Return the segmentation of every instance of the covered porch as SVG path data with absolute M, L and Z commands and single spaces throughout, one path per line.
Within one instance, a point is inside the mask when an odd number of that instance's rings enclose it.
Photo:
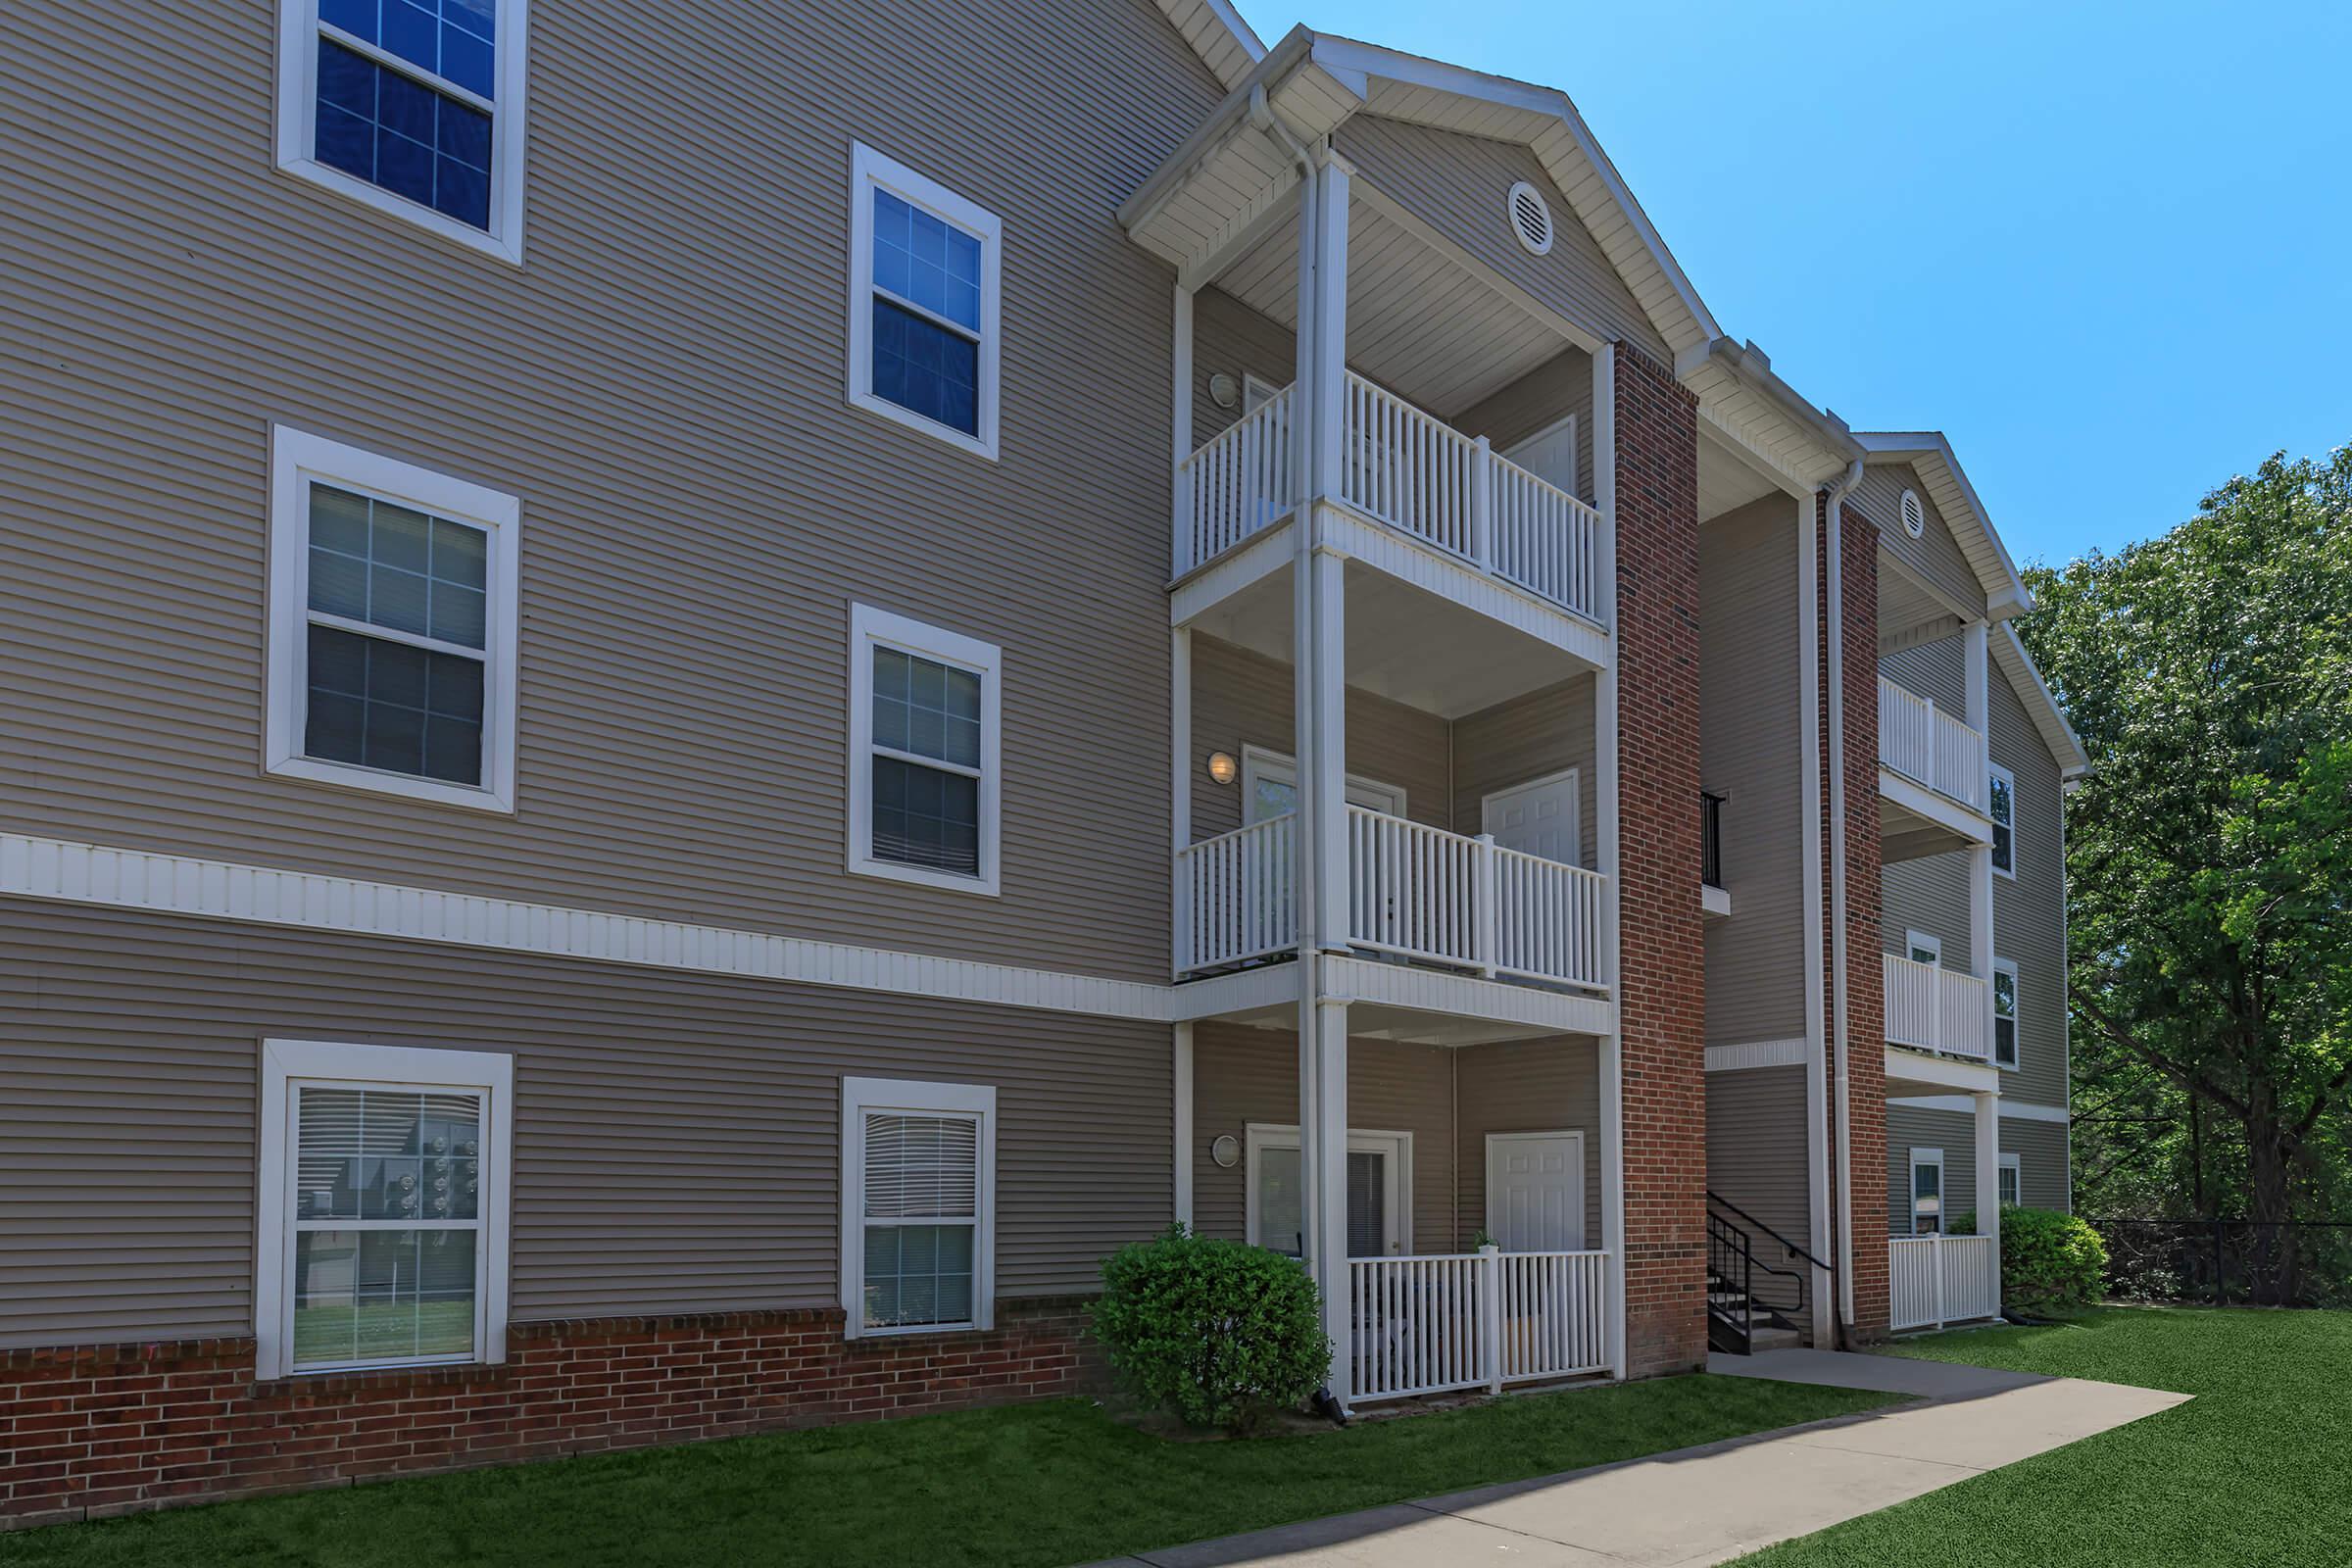
M 1949 1235 L 1950 1218 L 1964 1209 L 1945 1180 L 1947 1163 L 1940 1149 L 1909 1146 L 1895 1173 L 1904 1200 L 1889 1216 L 1889 1331 L 1898 1334 L 1997 1317 L 2002 1311 L 1999 1227 L 2000 1100 L 1999 1071 L 1986 1062 L 1889 1047 L 1886 1053 L 1886 1077 L 1888 1104 L 1967 1111 L 1975 1190 L 1965 1196 L 1976 1216 L 1976 1235 Z
M 1301 1140 L 1300 1063 L 1296 1007 L 1186 1025 L 1190 1074 L 1178 1160 L 1180 1208 L 1199 1233 L 1269 1248 L 1314 1265 L 1318 1177 L 1344 1229 L 1343 1280 L 1326 1288 L 1326 1327 L 1334 1342 L 1333 1393 L 1350 1403 L 1606 1375 L 1612 1366 L 1605 1211 L 1600 1053 L 1595 1038 L 1468 1026 L 1389 1006 L 1355 1006 L 1346 1046 L 1345 1142 Z

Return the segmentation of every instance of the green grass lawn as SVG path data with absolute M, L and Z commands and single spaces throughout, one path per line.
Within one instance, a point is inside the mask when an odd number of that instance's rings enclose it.
M 2132 1565 L 2341 1565 L 2352 1563 L 2352 1312 L 2120 1308 L 2099 1309 L 2058 1328 L 2002 1328 L 1938 1336 L 1903 1346 L 1900 1354 L 2152 1387 L 2195 1396 L 2181 1406 L 1747 1558 L 1742 1568 L 1821 1568 L 1825 1565 L 1963 1565 L 1967 1568 L 2128 1568 Z
M 607 1455 L 237 1502 L 0 1536 L 0 1563 L 93 1565 L 883 1565 L 926 1564 L 1060 1565 L 1496 1482 L 1611 1461 L 1877 1406 L 1878 1396 L 1702 1375 L 1605 1389 L 1529 1396 L 1334 1431 L 1233 1442 L 1170 1442 L 1116 1423 L 1089 1401 L 1073 1400 Z

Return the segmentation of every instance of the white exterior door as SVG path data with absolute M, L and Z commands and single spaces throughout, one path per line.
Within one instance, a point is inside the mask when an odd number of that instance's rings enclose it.
M 1502 454 L 1506 459 L 1571 495 L 1576 495 L 1576 472 L 1578 457 L 1577 421 L 1571 416 L 1543 430 Z
M 1580 780 L 1574 769 L 1489 795 L 1483 804 L 1482 831 L 1493 836 L 1500 847 L 1526 852 L 1554 861 L 1571 865 L 1580 864 Z
M 1505 1251 L 1583 1250 L 1585 1218 L 1583 1134 L 1572 1132 L 1493 1134 L 1487 1140 L 1487 1229 Z

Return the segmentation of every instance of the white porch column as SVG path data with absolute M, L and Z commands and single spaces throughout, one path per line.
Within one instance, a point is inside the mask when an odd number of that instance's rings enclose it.
M 1340 951 L 1348 946 L 1349 867 L 1346 799 L 1346 562 L 1338 556 L 1319 550 L 1311 557 L 1314 617 L 1311 742 L 1304 755 L 1311 759 L 1311 770 L 1300 768 L 1301 796 L 1311 791 L 1315 849 L 1311 860 L 1316 881 L 1317 942 L 1324 951 Z
M 1193 448 L 1193 416 L 1194 291 L 1179 281 L 1173 291 L 1172 463 L 1173 530 L 1171 540 L 1175 569 L 1181 571 L 1187 563 L 1188 543 L 1186 537 L 1191 512 L 1188 479 L 1182 468 Z
M 1599 617 L 1613 635 L 1607 663 L 1595 676 L 1595 867 L 1602 877 L 1600 949 L 1603 978 L 1608 985 L 1612 1020 L 1597 1052 L 1602 1247 L 1605 1250 L 1603 1321 L 1611 1375 L 1621 1380 L 1628 1375 L 1624 1180 L 1622 1025 L 1623 997 L 1619 911 L 1621 892 L 1618 654 L 1613 638 L 1617 620 L 1616 537 L 1615 348 L 1606 343 L 1593 356 L 1592 471 L 1594 504 L 1600 517 L 1596 565 Z
M 1190 949 L 1192 911 L 1187 879 L 1177 875 L 1178 858 L 1192 841 L 1192 634 L 1189 627 L 1178 627 L 1171 633 L 1171 812 L 1172 965 L 1179 977 Z
M 1970 973 L 1985 983 L 1982 1045 L 1988 1058 L 1993 1027 L 1991 989 L 1995 949 L 1991 849 L 1987 846 L 1972 846 L 1968 853 L 1970 926 Z M 1969 624 L 1964 632 L 1964 675 L 1965 722 L 1984 738 L 1989 761 L 1987 624 L 1980 619 Z M 1980 791 L 1989 791 L 1989 775 L 1977 781 Z
M 1314 229 L 1316 253 L 1310 411 L 1312 464 L 1310 496 L 1336 495 L 1340 491 L 1344 450 L 1342 436 L 1347 359 L 1347 298 L 1350 168 L 1344 160 L 1326 154 L 1319 173 Z
M 1314 1046 L 1317 1059 L 1317 1118 L 1311 1145 L 1302 1136 L 1302 1163 L 1312 1157 L 1318 1171 L 1313 1273 L 1320 1288 L 1323 1327 L 1332 1344 L 1331 1391 L 1344 1407 L 1351 1396 L 1350 1280 L 1347 1216 L 1348 1101 L 1348 1003 L 1326 999 L 1317 1003 Z
M 1173 1025 L 1172 1122 L 1173 1166 L 1172 1219 L 1190 1229 L 1194 1216 L 1194 1023 L 1182 1022 Z
M 1999 1191 L 1999 1093 L 1995 1092 L 1974 1093 L 1975 1195 L 1978 1235 L 1992 1238 L 1997 1259 L 2000 1227 Z

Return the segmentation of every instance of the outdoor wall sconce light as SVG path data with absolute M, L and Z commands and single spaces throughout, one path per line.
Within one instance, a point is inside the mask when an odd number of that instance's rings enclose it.
M 1229 410 L 1239 408 L 1242 398 L 1243 388 L 1238 379 L 1230 373 L 1218 372 L 1210 376 L 1208 384 L 1211 401 L 1219 408 Z
M 1231 1135 L 1221 1135 L 1212 1142 L 1210 1149 L 1211 1159 L 1221 1168 L 1231 1169 L 1240 1159 L 1241 1150 L 1239 1141 Z
M 1221 786 L 1231 786 L 1239 776 L 1239 767 L 1236 759 L 1229 753 L 1218 751 L 1209 755 L 1206 764 L 1208 774 L 1212 781 Z

